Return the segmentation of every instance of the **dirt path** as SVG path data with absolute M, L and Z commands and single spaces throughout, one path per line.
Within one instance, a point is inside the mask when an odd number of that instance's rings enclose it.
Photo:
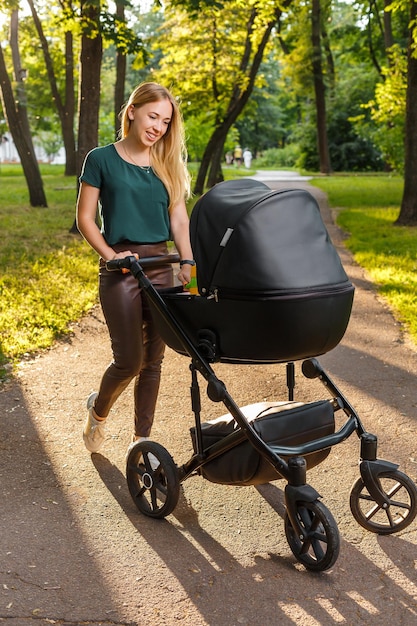
M 102 454 L 90 456 L 84 448 L 81 436 L 86 395 L 95 388 L 110 357 L 107 334 L 98 308 L 74 327 L 73 336 L 37 358 L 22 363 L 17 379 L 1 388 L 0 491 L 1 511 L 0 621 L 12 626 L 59 624 L 83 624 L 155 626 L 322 625 L 417 625 L 417 522 L 397 536 L 378 537 L 358 527 L 349 510 L 349 491 L 358 474 L 359 445 L 355 435 L 333 450 L 327 460 L 309 473 L 309 479 L 337 520 L 342 540 L 340 555 L 332 571 L 320 574 L 309 573 L 293 558 L 283 533 L 283 483 L 279 481 L 258 488 L 218 486 L 197 477 L 185 481 L 178 507 L 164 522 L 140 516 L 129 495 L 124 476 L 125 450 L 131 433 L 132 397 L 127 391 L 114 408 Z M 379 435 L 379 456 L 397 462 L 413 480 L 417 480 L 416 395 L 417 354 L 358 266 L 342 246 L 339 253 L 356 289 L 354 308 L 347 334 L 337 349 L 319 359 L 356 409 L 369 430 Z M 188 429 L 194 423 L 190 407 L 188 360 L 168 350 L 165 361 L 162 390 L 152 437 L 169 450 L 179 465 L 192 453 Z M 221 366 L 216 366 L 233 397 L 241 405 L 265 399 L 285 399 L 285 376 L 283 366 Z M 296 399 L 308 400 L 327 396 L 317 381 L 304 380 L 297 369 Z M 315 189 L 333 241 L 340 247 L 340 234 L 332 224 L 324 195 Z M 224 412 L 203 396 L 203 419 L 215 417 Z

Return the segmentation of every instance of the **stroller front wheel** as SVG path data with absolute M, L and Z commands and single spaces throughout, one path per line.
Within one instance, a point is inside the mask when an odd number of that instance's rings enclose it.
M 414 482 L 405 474 L 398 470 L 382 472 L 378 477 L 379 487 L 387 498 L 388 502 L 385 506 L 378 504 L 370 494 L 362 478 L 358 479 L 353 486 L 350 495 L 350 506 L 352 514 L 358 523 L 368 531 L 383 535 L 395 533 L 409 526 L 417 514 L 417 488 Z
M 312 502 L 297 502 L 297 509 L 296 513 L 299 524 L 303 531 L 302 538 L 293 527 L 288 514 L 285 515 L 285 532 L 288 543 L 294 555 L 308 570 L 317 571 L 323 571 L 332 567 L 338 557 L 340 546 L 339 532 L 335 521 L 331 513 L 318 499 Z
M 135 504 L 141 513 L 154 518 L 164 518 L 174 510 L 178 502 L 180 490 L 180 484 L 177 466 L 168 451 L 160 444 L 150 441 L 142 441 L 131 448 L 127 458 L 126 469 L 126 474 L 129 491 Z

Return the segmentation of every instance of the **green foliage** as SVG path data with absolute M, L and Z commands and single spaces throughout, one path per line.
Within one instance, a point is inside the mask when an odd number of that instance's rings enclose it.
M 300 147 L 296 144 L 289 144 L 282 148 L 272 148 L 261 153 L 261 155 L 256 157 L 254 164 L 257 168 L 275 169 L 284 168 L 294 168 L 299 161 L 300 157 Z
M 293 140 L 292 135 L 299 119 L 299 104 L 293 92 L 281 74 L 281 63 L 275 51 L 271 51 L 265 57 L 260 69 L 260 86 L 255 87 L 252 95 L 242 114 L 236 122 L 241 145 L 249 147 L 254 155 L 273 148 L 281 148 Z
M 374 98 L 362 108 L 369 109 L 371 121 L 367 121 L 364 115 L 353 118 L 363 136 L 368 136 L 380 149 L 386 162 L 395 170 L 402 173 L 404 168 L 404 143 L 405 121 L 405 108 L 407 81 L 407 58 L 397 45 L 390 50 L 390 65 L 382 69 L 384 81 L 377 84 Z
M 385 43 L 381 33 L 381 25 L 384 15 L 383 7 L 375 4 L 336 2 L 324 5 L 322 13 L 323 24 L 328 36 L 331 54 L 323 48 L 322 57 L 326 88 L 327 132 L 332 171 L 376 171 L 384 168 L 384 158 L 388 151 L 382 148 L 381 140 L 385 140 L 385 148 L 398 144 L 392 140 L 394 133 L 403 138 L 403 124 L 398 125 L 396 119 L 392 120 L 392 127 L 387 134 L 387 124 L 373 122 L 370 109 L 365 111 L 362 107 L 364 103 L 374 100 L 375 88 L 380 80 L 377 67 L 382 67 L 387 63 Z M 310 12 L 309 5 L 294 2 L 289 6 L 289 19 L 283 23 L 280 33 L 289 52 L 278 58 L 281 69 L 278 81 L 282 88 L 298 102 L 298 120 L 290 126 L 289 141 L 297 143 L 301 149 L 301 158 L 296 166 L 314 171 L 319 168 L 317 141 L 315 99 L 313 88 L 311 67 Z M 404 13 L 397 13 L 392 19 L 394 37 L 402 44 L 404 39 Z M 364 124 L 379 132 L 381 141 L 376 134 L 365 132 L 354 121 L 361 115 Z M 372 45 L 372 57 L 369 50 L 370 41 Z
M 213 122 L 205 112 L 200 114 L 188 116 L 185 123 L 187 147 L 189 160 L 194 162 L 201 161 L 204 151 L 214 129 Z M 231 151 L 239 141 L 239 134 L 236 128 L 233 126 L 228 135 L 224 148 L 224 152 Z
M 353 120 L 355 116 L 363 114 L 363 102 L 372 97 L 377 79 L 376 71 L 365 64 L 356 64 L 345 67 L 343 73 L 338 73 L 336 86 L 328 100 L 327 111 L 327 130 L 330 159 L 332 170 L 336 172 L 345 171 L 378 171 L 384 169 L 384 162 L 381 152 L 376 146 L 371 137 L 360 133 Z M 300 145 L 301 156 L 296 166 L 311 171 L 319 170 L 319 161 L 317 145 L 316 115 L 314 101 L 302 104 L 303 119 L 293 131 L 291 139 Z M 369 111 L 366 118 L 370 119 Z
M 52 161 L 59 152 L 62 146 L 62 139 L 60 133 L 58 129 L 54 130 L 39 130 L 37 133 L 37 143 L 41 146 L 49 161 Z
M 205 113 L 214 126 L 225 116 L 233 90 L 236 89 L 236 94 L 245 89 L 249 78 L 241 68 L 245 42 L 248 34 L 248 21 L 250 13 L 247 4 L 236 0 L 231 0 L 219 8 L 208 5 L 202 9 L 197 20 L 192 20 L 187 12 L 168 6 L 165 12 L 166 20 L 158 38 L 153 44 L 163 52 L 159 68 L 154 74 L 157 81 L 173 86 L 174 92 L 181 94 L 182 108 L 185 119 Z M 257 50 L 257 40 L 265 25 L 260 16 L 252 33 L 250 56 L 252 60 Z M 264 6 L 263 2 L 253 1 L 259 9 L 259 17 Z M 261 85 L 262 76 L 258 76 L 257 79 Z M 190 45 L 192 41 L 192 54 L 190 54 Z
M 40 50 L 40 44 L 32 16 L 27 16 L 19 18 L 19 46 L 23 64 L 27 72 L 27 78 L 24 85 L 28 103 L 28 114 L 33 135 L 37 135 L 38 131 L 45 130 L 49 131 L 57 129 L 60 137 L 61 133 L 57 112 L 52 97 L 48 75 L 43 55 Z M 57 12 L 49 11 L 48 7 L 40 7 L 39 12 L 43 29 L 48 42 L 48 48 L 52 59 L 57 86 L 61 99 L 65 102 L 66 61 L 65 54 L 65 27 L 66 21 L 58 18 Z M 79 43 L 76 37 L 72 41 L 74 58 L 74 84 L 76 91 L 78 84 L 78 68 L 76 60 L 79 53 Z
M 190 161 L 200 161 L 202 157 L 208 141 L 213 131 L 213 124 L 211 119 L 204 112 L 199 114 L 188 116 L 185 121 L 186 137 L 188 154 Z

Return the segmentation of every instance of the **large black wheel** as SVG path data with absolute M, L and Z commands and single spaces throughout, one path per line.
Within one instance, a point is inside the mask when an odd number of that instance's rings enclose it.
M 126 472 L 128 487 L 133 500 L 140 512 L 150 517 L 157 518 L 164 518 L 174 510 L 178 502 L 180 486 L 177 467 L 171 456 L 165 448 L 156 442 L 143 441 L 133 446 L 127 458 Z
M 303 537 L 293 528 L 287 512 L 285 518 L 285 532 L 288 543 L 296 559 L 309 570 L 316 571 L 323 571 L 332 567 L 338 557 L 340 546 L 340 540 L 337 525 L 330 511 L 319 501 L 309 502 L 298 502 L 296 515 L 303 532 Z
M 417 514 L 417 488 L 414 482 L 405 474 L 397 470 L 383 472 L 378 476 L 379 486 L 388 498 L 389 504 L 385 507 L 376 503 L 366 487 L 361 477 L 353 485 L 350 496 L 350 506 L 353 516 L 360 525 L 367 530 L 382 535 L 395 533 L 407 527 L 413 521 Z

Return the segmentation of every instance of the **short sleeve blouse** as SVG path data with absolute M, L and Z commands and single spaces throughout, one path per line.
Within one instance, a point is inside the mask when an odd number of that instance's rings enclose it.
M 136 243 L 155 243 L 165 241 L 170 238 L 169 197 L 166 189 L 162 182 L 151 169 L 143 168 L 129 163 L 120 157 L 114 144 L 96 148 L 88 153 L 84 162 L 80 180 L 100 189 L 99 206 L 101 221 L 101 231 L 106 241 L 110 246 L 124 241 L 130 241 Z

